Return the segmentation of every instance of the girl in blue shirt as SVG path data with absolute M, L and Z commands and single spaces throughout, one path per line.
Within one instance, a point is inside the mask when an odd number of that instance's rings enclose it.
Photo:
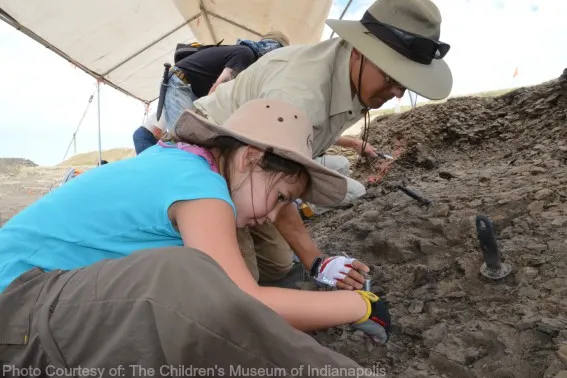
M 175 327 L 175 322 L 163 322 L 136 306 L 123 307 L 123 301 L 134 303 L 151 300 L 165 308 L 177 308 L 173 313 L 193 318 L 202 313 L 207 301 L 187 303 L 182 299 L 191 295 L 220 296 L 238 287 L 238 296 L 245 294 L 277 314 L 295 328 L 307 331 L 351 323 L 385 343 L 389 329 L 389 316 L 385 305 L 374 294 L 364 291 L 312 292 L 259 286 L 247 268 L 238 247 L 235 229 L 267 221 L 275 222 L 280 211 L 298 197 L 327 207 L 343 200 L 346 190 L 346 181 L 341 175 L 318 164 L 311 157 L 312 128 L 306 115 L 287 103 L 271 100 L 254 100 L 245 104 L 221 127 L 189 111 L 183 112 L 177 123 L 176 133 L 191 136 L 189 141 L 161 142 L 135 157 L 94 168 L 54 190 L 12 218 L 0 231 L 0 324 L 0 340 L 18 340 L 27 343 L 46 326 L 59 335 L 71 354 L 93 345 L 93 335 L 84 336 L 85 330 L 105 329 L 112 334 L 127 319 L 137 319 L 148 328 Z M 328 263 L 336 273 L 340 269 L 343 278 L 357 264 L 352 260 L 336 259 Z M 215 265 L 233 282 L 208 282 L 208 277 L 218 273 L 204 274 Z M 49 303 L 50 313 L 38 316 L 38 324 L 27 322 L 40 303 Z M 133 344 L 136 338 L 126 333 L 117 339 L 122 348 L 144 348 Z M 31 346 L 22 350 L 24 354 L 38 352 Z M 215 321 L 218 310 L 208 316 L 206 321 Z M 184 269 L 182 274 L 176 274 L 170 269 Z M 180 289 L 183 298 L 172 296 Z M 117 357 L 108 350 L 104 355 Z M 2 345 L 0 341 L 0 361 L 2 361 Z M 210 263 L 202 267 L 204 259 Z M 196 285 L 193 280 L 202 277 Z

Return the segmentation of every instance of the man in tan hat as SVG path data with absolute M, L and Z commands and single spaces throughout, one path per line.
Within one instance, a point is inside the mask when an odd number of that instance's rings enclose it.
M 368 108 L 378 108 L 394 97 L 402 98 L 406 88 L 428 99 L 442 99 L 448 96 L 452 87 L 452 73 L 443 59 L 449 49 L 449 45 L 440 41 L 441 13 L 431 0 L 378 0 L 371 5 L 360 20 L 327 20 L 326 23 L 340 36 L 314 45 L 294 45 L 273 51 L 242 72 L 235 80 L 219 85 L 214 93 L 194 102 L 197 111 L 216 123 L 221 124 L 237 109 L 249 100 L 260 98 L 282 99 L 295 105 L 307 113 L 314 126 L 313 158 L 319 159 L 332 144 L 355 148 L 361 153 L 372 153 L 373 149 L 363 140 L 340 136 L 344 131 L 364 116 L 366 131 Z M 292 267 L 292 249 L 308 270 L 317 278 L 326 258 L 310 237 L 296 210 L 291 205 L 282 212 L 274 224 L 268 223 L 239 232 L 240 245 L 245 258 L 258 262 L 260 280 L 271 281 L 282 279 Z M 330 280 L 330 285 L 345 289 L 362 288 L 360 277 L 353 274 L 341 281 Z

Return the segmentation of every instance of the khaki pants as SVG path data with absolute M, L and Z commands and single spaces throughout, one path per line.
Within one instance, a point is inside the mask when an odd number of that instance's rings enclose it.
M 315 161 L 330 169 L 338 172 L 345 177 L 347 184 L 347 191 L 345 199 L 341 203 L 341 205 L 349 204 L 356 199 L 366 194 L 366 189 L 363 184 L 349 177 L 350 173 L 350 162 L 346 157 L 339 155 L 323 155 L 323 156 L 314 158 Z
M 361 369 L 355 362 L 319 344 L 308 335 L 293 328 L 272 310 L 239 289 L 214 260 L 198 250 L 176 247 L 141 251 L 124 258 L 104 260 L 83 269 L 45 272 L 36 268 L 24 273 L 0 295 L 0 367 L 5 378 L 22 375 L 20 368 L 33 368 L 49 376 L 84 376 L 78 369 L 101 369 L 98 376 L 106 377 L 161 376 L 210 376 L 240 376 L 258 373 L 258 368 L 275 376 L 313 376 L 309 369 L 338 368 Z M 321 376 L 337 376 L 332 372 Z
M 238 242 L 244 259 L 249 270 L 257 281 L 273 282 L 283 278 L 291 271 L 293 264 L 293 253 L 288 244 L 276 228 L 272 223 L 267 222 L 251 228 L 239 229 L 237 231 Z

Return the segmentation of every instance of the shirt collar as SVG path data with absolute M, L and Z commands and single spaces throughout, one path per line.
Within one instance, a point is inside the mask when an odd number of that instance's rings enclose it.
M 330 110 L 330 116 L 350 111 L 353 112 L 355 108 L 361 107 L 355 95 L 354 102 L 351 94 L 351 90 L 349 66 L 352 46 L 345 41 L 341 41 L 339 45 L 337 54 L 335 60 L 334 68 L 332 78 L 332 84 Z

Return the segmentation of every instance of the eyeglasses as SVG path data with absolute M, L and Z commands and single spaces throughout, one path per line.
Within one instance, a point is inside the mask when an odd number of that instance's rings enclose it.
M 389 85 L 391 86 L 400 88 L 405 90 L 405 86 L 404 86 L 390 76 L 385 73 L 382 71 L 385 78 L 385 82 Z
M 385 83 L 390 86 L 397 87 L 404 90 L 406 89 L 405 86 L 400 83 L 394 79 L 386 73 L 375 64 L 371 61 L 368 59 L 364 60 L 378 71 L 384 78 Z
M 448 52 L 450 48 L 449 44 L 434 40 L 412 33 L 406 31 L 387 24 L 382 23 L 375 19 L 370 13 L 366 12 L 360 21 L 365 26 L 368 31 L 366 34 L 371 34 L 399 53 L 403 55 L 409 59 L 422 64 L 430 64 L 433 59 L 442 59 Z

